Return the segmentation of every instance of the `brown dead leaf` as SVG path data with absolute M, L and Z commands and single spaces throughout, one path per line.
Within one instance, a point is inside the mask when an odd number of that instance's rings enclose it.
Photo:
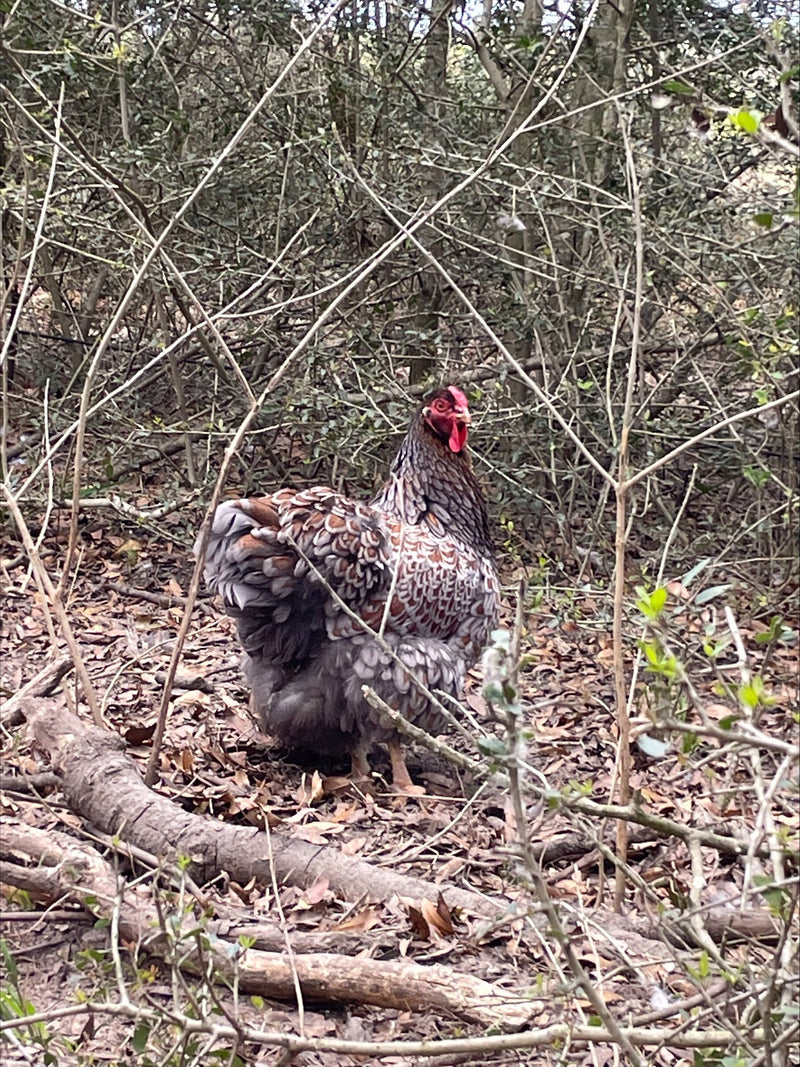
M 410 904 L 407 907 L 408 914 L 414 939 L 426 941 L 431 939 L 431 929 L 429 924 L 419 908 Z
M 234 893 L 247 905 L 252 905 L 253 901 L 253 891 L 255 887 L 255 879 L 251 879 L 244 887 L 232 879 L 228 884 L 230 890 Z
M 210 695 L 195 689 L 186 691 L 173 700 L 173 707 L 189 707 L 196 706 L 207 707 L 211 704 L 211 699 Z
M 483 696 L 476 692 L 470 692 L 465 697 L 465 703 L 479 716 L 485 716 L 488 712 L 488 706 L 487 702 Z
M 734 710 L 725 704 L 712 702 L 704 705 L 704 710 L 708 717 L 717 720 L 727 718 L 734 714 Z
M 368 906 L 346 917 L 332 927 L 332 929 L 340 931 L 348 930 L 358 932 L 364 932 L 369 930 L 379 923 L 380 919 L 377 909 L 373 906 Z
M 301 824 L 293 826 L 293 836 L 294 836 L 313 844 L 327 844 L 326 835 L 333 835 L 342 832 L 345 828 L 342 824 L 320 821 Z
M 465 859 L 460 856 L 454 856 L 439 867 L 436 873 L 436 882 L 446 882 L 451 880 L 455 874 L 463 868 L 465 864 Z
M 302 808 L 307 808 L 320 801 L 324 795 L 323 782 L 319 773 L 316 769 L 311 776 L 305 773 L 303 774 L 299 788 L 295 794 L 295 798 L 298 804 Z
M 448 936 L 454 934 L 454 929 L 452 921 L 452 915 L 441 893 L 437 897 L 434 911 L 429 920 L 442 933 Z M 422 909 L 427 911 L 426 907 L 430 902 L 424 900 Z
M 414 935 L 419 940 L 429 940 L 438 941 L 444 936 L 452 936 L 454 931 L 450 911 L 440 893 L 436 902 L 424 898 L 416 901 L 405 898 L 399 898 L 401 903 L 406 907 Z
M 254 722 L 235 713 L 225 716 L 225 725 L 231 727 L 245 742 L 259 742 L 263 744 L 266 740 L 265 736 L 259 732 Z M 238 709 L 241 705 L 239 701 L 235 701 L 222 691 L 220 695 L 224 704 L 230 708 Z
M 152 740 L 156 726 L 156 722 L 146 726 L 132 726 L 123 732 L 123 737 L 128 744 L 135 746 L 141 745 Z
M 334 794 L 350 788 L 353 784 L 350 778 L 343 776 L 334 776 L 325 776 L 322 780 L 322 788 L 325 795 Z
M 356 821 L 362 816 L 362 811 L 359 805 L 355 803 L 339 803 L 330 816 L 331 821 L 344 823 Z
M 679 580 L 674 580 L 666 583 L 665 587 L 669 594 L 677 599 L 685 601 L 689 600 L 691 596 L 690 592 Z
M 183 596 L 183 589 L 174 577 L 167 582 L 166 589 L 167 593 L 174 596 Z
M 617 1003 L 625 998 L 622 994 L 610 989 L 605 988 L 598 991 L 606 1004 Z M 575 1001 L 584 1008 L 591 1009 L 593 1005 L 587 1000 L 579 998 Z
M 305 1011 L 303 1015 L 303 1032 L 306 1037 L 319 1038 L 323 1038 L 331 1034 L 336 1034 L 336 1029 L 335 1024 L 323 1015 L 318 1013 Z M 300 1028 L 296 1021 L 292 1023 L 295 1030 Z
M 313 907 L 322 902 L 329 893 L 329 879 L 324 877 L 317 880 L 314 884 L 304 891 L 298 903 L 298 907 Z
M 228 815 L 234 815 L 249 812 L 257 806 L 255 801 L 249 794 L 244 796 L 231 794 L 229 790 L 223 795 L 223 799 L 227 801 L 229 805 L 228 810 Z
M 124 558 L 130 566 L 135 566 L 138 561 L 139 555 L 142 549 L 141 543 L 131 537 L 122 542 L 116 550 L 113 555 L 118 558 Z
M 353 838 L 341 846 L 341 852 L 345 855 L 352 856 L 357 855 L 363 851 L 367 843 L 368 839 L 364 836 Z
M 263 830 L 266 826 L 273 830 L 282 824 L 282 820 L 272 812 L 257 805 L 244 812 L 244 815 L 247 822 Z

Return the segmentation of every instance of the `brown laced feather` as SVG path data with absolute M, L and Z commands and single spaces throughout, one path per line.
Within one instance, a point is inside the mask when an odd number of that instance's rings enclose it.
M 416 412 L 392 466 L 388 482 L 370 505 L 355 502 L 324 486 L 296 492 L 288 487 L 266 497 L 227 501 L 216 510 L 204 570 L 209 587 L 220 593 L 228 613 L 234 617 L 246 658 L 245 668 L 262 728 L 291 746 L 322 752 L 361 752 L 371 740 L 395 740 L 396 734 L 366 702 L 360 689 L 365 683 L 412 722 L 433 733 L 441 727 L 440 714 L 412 680 L 458 697 L 466 669 L 475 662 L 497 622 L 499 590 L 486 505 L 466 451 L 452 452 L 446 432 L 426 416 L 437 396 L 450 403 L 464 396 L 456 389 L 435 391 Z

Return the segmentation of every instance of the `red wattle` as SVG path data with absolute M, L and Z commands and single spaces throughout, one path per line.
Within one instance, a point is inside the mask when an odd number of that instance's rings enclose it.
M 455 453 L 459 453 L 463 448 L 466 442 L 468 430 L 466 425 L 462 422 L 454 421 L 452 427 L 448 443 L 451 450 Z

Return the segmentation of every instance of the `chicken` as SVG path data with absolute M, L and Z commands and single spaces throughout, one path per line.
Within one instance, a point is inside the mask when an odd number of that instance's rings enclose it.
M 220 594 L 226 610 L 236 621 L 239 638 L 246 654 L 244 669 L 251 688 L 251 706 L 264 730 L 289 746 L 327 754 L 350 753 L 354 775 L 368 774 L 367 754 L 373 741 L 387 742 L 396 792 L 423 792 L 411 782 L 396 728 L 367 703 L 361 688 L 366 685 L 412 723 L 433 734 L 442 728 L 442 714 L 417 684 L 458 698 L 467 668 L 477 660 L 498 620 L 499 587 L 486 506 L 466 449 L 470 416 L 466 395 L 453 385 L 434 391 L 417 410 L 391 468 L 389 481 L 371 504 L 359 503 L 329 488 L 281 489 L 271 495 L 223 502 L 215 511 L 204 573 L 209 587 Z

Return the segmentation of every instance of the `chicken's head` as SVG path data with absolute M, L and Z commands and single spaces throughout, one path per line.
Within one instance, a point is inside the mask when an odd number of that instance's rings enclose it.
M 424 421 L 434 434 L 447 444 L 452 452 L 460 453 L 466 444 L 468 429 L 471 419 L 465 394 L 457 387 L 451 385 L 436 391 L 426 398 L 422 411 Z

